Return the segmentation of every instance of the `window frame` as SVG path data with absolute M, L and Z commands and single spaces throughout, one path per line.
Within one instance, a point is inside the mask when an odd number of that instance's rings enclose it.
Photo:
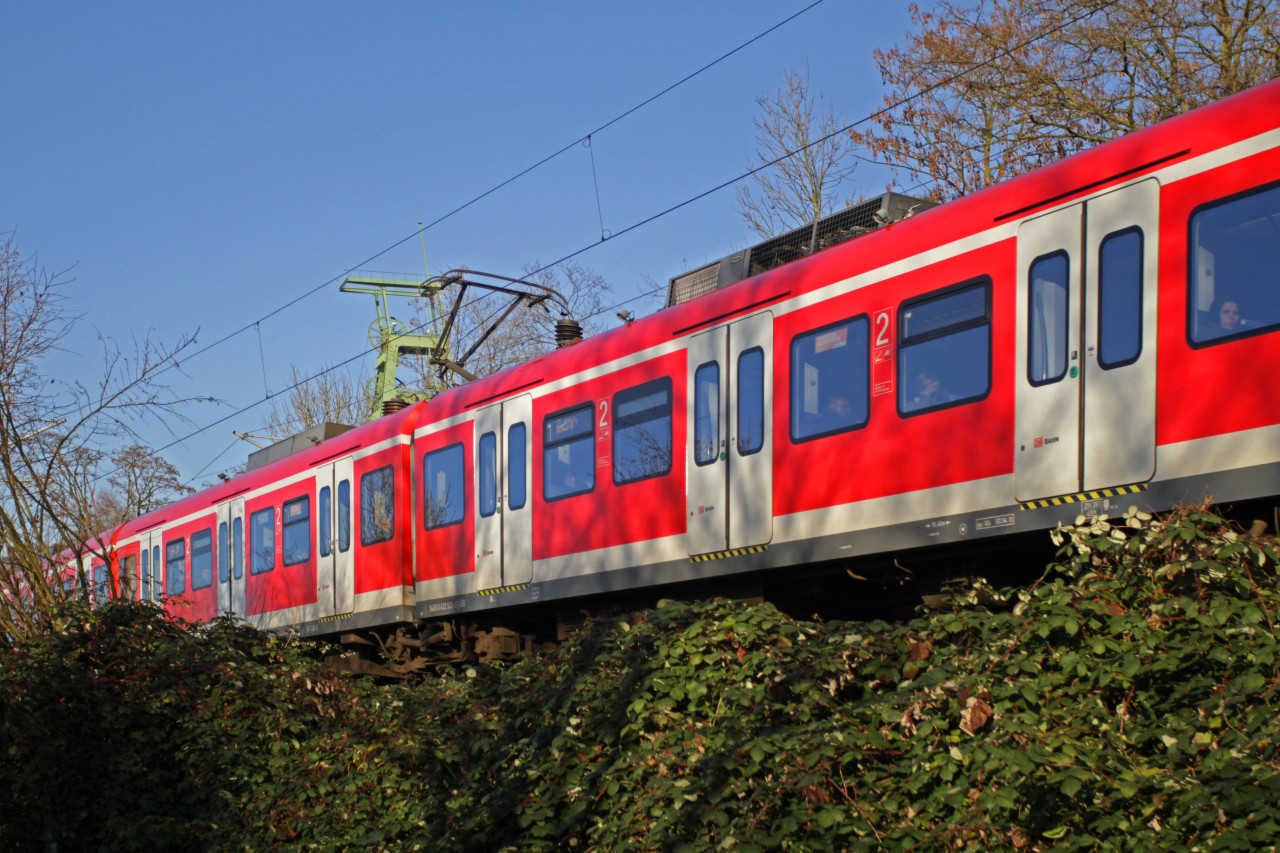
M 983 401 L 991 395 L 993 370 L 993 281 L 991 275 L 983 274 L 965 279 L 957 283 L 909 298 L 900 303 L 897 312 L 897 337 L 895 361 L 895 372 L 899 384 L 895 404 L 899 418 L 908 418 Z M 982 393 L 903 411 L 903 391 L 905 384 L 904 355 L 916 347 L 951 336 L 962 334 L 977 329 L 985 329 L 986 358 L 985 385 Z M 970 289 L 982 288 L 984 308 L 980 316 L 913 334 L 905 333 L 906 313 L 915 307 Z
M 277 559 L 275 539 L 276 515 L 274 505 L 270 505 L 249 514 L 248 533 L 249 549 L 249 564 L 250 574 L 255 576 L 270 573 L 276 566 Z M 264 531 L 269 530 L 269 549 L 259 549 L 256 534 L 260 529 Z M 265 560 L 269 554 L 269 561 L 264 565 L 260 565 L 259 556 L 260 552 Z M 269 526 L 260 524 L 258 518 L 269 518 Z
M 311 558 L 311 517 L 310 494 L 305 494 L 282 502 L 281 509 L 281 562 L 284 567 L 306 564 Z M 291 529 L 295 530 L 300 526 L 304 528 L 302 540 L 305 546 L 302 555 L 296 559 L 291 559 L 289 548 Z M 288 516 L 290 508 L 301 503 L 304 508 L 304 513 L 300 518 L 290 519 Z
M 865 428 L 870 421 L 871 401 L 871 323 L 869 315 L 864 312 L 805 331 L 795 333 L 790 339 L 789 354 L 790 361 L 789 382 L 788 436 L 793 444 L 799 444 Z M 817 337 L 843 326 L 853 327 L 857 323 L 865 324 L 867 349 L 857 355 L 863 358 L 865 396 L 862 402 L 864 414 L 862 419 L 847 426 L 841 426 L 797 437 L 796 431 L 797 389 L 803 394 L 803 381 L 797 374 L 800 361 L 797 355 L 797 350 L 802 341 Z
M 595 406 L 594 401 L 586 401 L 559 410 L 545 416 L 542 423 L 543 447 L 542 494 L 545 502 L 554 502 L 590 493 L 595 490 L 596 427 Z M 591 462 L 589 482 L 583 487 L 551 497 L 547 493 L 548 479 L 547 475 L 549 454 L 560 447 L 589 440 L 591 448 L 590 456 Z M 586 432 L 559 439 L 548 439 L 549 424 L 557 419 L 580 411 L 586 412 L 586 422 L 589 426 Z
M 1106 234 L 1098 244 L 1097 261 L 1098 301 L 1098 326 L 1096 330 L 1098 361 L 1099 368 L 1110 370 L 1134 364 L 1141 358 L 1144 346 L 1145 328 L 1144 308 L 1145 304 L 1146 241 L 1143 229 L 1138 225 L 1133 225 Z M 1109 242 L 1129 235 L 1136 234 L 1138 239 L 1138 263 L 1136 287 L 1137 297 L 1136 317 L 1137 321 L 1136 349 L 1131 356 L 1111 362 L 1106 360 L 1106 339 L 1103 334 L 1103 326 L 1106 318 L 1107 304 L 1104 294 L 1104 288 L 1107 281 L 1104 250 Z
M 178 597 L 186 593 L 186 577 L 187 555 L 186 541 L 184 537 L 179 537 L 164 543 L 164 564 L 165 568 L 164 593 L 166 598 Z M 179 568 L 176 573 L 171 571 L 171 567 L 175 565 Z M 174 556 L 176 546 L 176 556 Z
M 722 403 L 721 368 L 719 361 L 713 359 L 698 366 L 694 373 L 694 408 L 693 412 L 694 430 L 694 456 L 695 466 L 702 467 L 716 463 L 720 457 L 722 442 L 721 403 Z M 715 406 L 707 410 L 714 418 L 714 435 L 709 445 L 704 445 L 698 414 L 703 399 L 702 390 L 705 384 L 700 381 L 701 373 L 708 368 L 714 368 Z M 704 458 L 704 446 L 710 449 L 710 454 Z
M 612 396 L 613 420 L 611 431 L 611 464 L 614 486 L 627 485 L 669 475 L 673 469 L 674 447 L 674 384 L 670 377 L 664 376 L 618 391 Z M 654 421 L 662 420 L 665 416 L 667 437 L 665 468 L 624 479 L 619 479 L 618 458 L 618 435 L 624 430 L 636 429 Z M 638 400 L 655 393 L 659 388 L 666 393 L 665 404 L 645 410 L 639 415 L 633 414 L 625 416 L 621 415 L 622 405 L 631 401 L 619 399 L 631 395 Z M 650 415 L 654 411 L 660 411 L 656 416 Z
M 477 449 L 477 509 L 480 517 L 488 518 L 497 514 L 500 503 L 498 499 L 499 488 L 497 432 L 490 430 L 480 436 Z
M 1071 267 L 1072 260 L 1070 254 L 1063 248 L 1037 256 L 1028 264 L 1026 282 L 1028 290 L 1027 299 L 1027 335 L 1026 380 L 1033 387 L 1042 387 L 1063 381 L 1069 372 L 1071 345 L 1070 332 L 1072 308 Z M 1038 379 L 1033 378 L 1031 374 L 1032 364 L 1033 337 L 1037 327 L 1034 321 L 1036 319 L 1034 291 L 1035 278 L 1034 272 L 1038 264 L 1060 258 L 1065 262 L 1063 285 L 1064 295 L 1063 299 L 1062 322 L 1061 370 L 1057 374 Z
M 745 457 L 762 452 L 766 442 L 768 426 L 768 402 L 765 398 L 766 374 L 768 363 L 763 346 L 758 345 L 739 352 L 735 365 L 734 379 L 735 383 L 734 394 L 734 425 L 736 436 L 734 443 L 739 457 Z M 743 373 L 742 364 L 747 357 L 757 355 L 760 359 L 759 398 L 761 433 L 755 445 L 743 446 L 743 414 L 744 410 Z
M 394 465 L 388 464 L 361 474 L 360 481 L 361 512 L 359 522 L 361 547 L 370 547 L 392 541 L 395 537 L 395 474 Z M 376 504 L 369 499 L 385 492 L 386 499 L 385 506 L 387 513 L 385 524 L 375 515 L 369 516 L 366 511 L 372 503 L 376 512 Z M 385 481 L 385 485 L 378 485 L 376 493 L 372 487 L 366 491 L 366 483 L 373 483 L 375 478 Z M 371 521 L 370 527 L 380 528 L 375 530 L 366 530 L 366 517 Z
M 214 567 L 214 556 L 213 527 L 207 527 L 192 533 L 191 538 L 190 557 L 189 561 L 192 592 L 208 588 L 213 585 Z M 207 550 L 203 547 L 197 548 L 197 537 L 207 538 Z M 207 556 L 207 565 L 202 565 L 199 570 L 201 574 L 197 575 L 197 557 L 204 563 Z
M 438 530 L 464 523 L 467 516 L 466 481 L 465 448 L 463 442 L 459 441 L 427 452 L 423 455 L 422 471 L 423 475 L 423 513 L 424 529 L 430 531 Z M 432 494 L 433 480 L 431 466 L 434 458 L 440 458 L 440 462 L 447 462 L 452 465 L 455 460 L 442 458 L 447 454 L 451 456 L 456 453 L 457 458 L 456 463 L 458 484 L 462 487 L 462 493 L 458 500 L 460 511 L 456 519 L 447 519 L 437 523 L 432 523 L 430 508 L 437 504 Z M 442 468 L 440 472 L 448 476 L 450 472 Z
M 1273 181 L 1268 183 L 1252 187 L 1198 205 L 1188 214 L 1186 230 L 1187 263 L 1186 312 L 1185 338 L 1192 349 L 1200 349 L 1270 333 L 1280 330 L 1280 322 L 1248 327 L 1242 331 L 1199 339 L 1194 336 L 1196 318 L 1199 312 L 1196 306 L 1199 278 L 1196 261 L 1196 221 L 1199 216 L 1216 208 L 1226 206 L 1263 193 L 1280 190 L 1280 181 Z
M 523 420 L 511 425 L 507 431 L 507 457 L 506 461 L 507 501 L 508 509 L 513 511 L 521 509 L 526 505 L 528 497 L 528 454 L 530 449 L 528 443 L 528 426 Z M 519 437 L 514 436 L 519 429 Z M 520 489 L 517 493 L 517 483 Z

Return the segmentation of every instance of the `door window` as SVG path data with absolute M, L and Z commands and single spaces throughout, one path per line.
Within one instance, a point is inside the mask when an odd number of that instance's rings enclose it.
M 1028 381 L 1033 387 L 1051 384 L 1063 380 L 1067 371 L 1069 347 L 1069 259 L 1066 252 L 1058 251 L 1038 258 L 1031 263 L 1028 278 L 1030 315 L 1028 329 Z
M 1135 227 L 1109 234 L 1101 243 L 1099 253 L 1099 312 L 1098 317 L 1099 365 L 1105 369 L 1112 369 L 1136 362 L 1141 352 L 1142 341 L 1143 237 L 1141 230 Z
M 764 392 L 764 354 L 762 348 L 756 347 L 742 353 L 738 359 L 737 392 L 737 446 L 739 455 L 750 455 L 760 451 L 764 443 L 765 417 Z

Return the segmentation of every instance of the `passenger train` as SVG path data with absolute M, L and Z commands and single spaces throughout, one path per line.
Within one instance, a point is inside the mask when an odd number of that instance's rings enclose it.
M 1158 511 L 1207 497 L 1273 509 L 1280 476 L 1280 81 L 1209 105 L 961 199 L 939 205 L 488 377 L 473 381 L 133 520 L 110 534 L 112 557 L 127 591 L 196 621 L 231 612 L 264 629 L 341 638 L 383 628 L 438 656 L 509 657 L 523 640 L 502 625 L 536 605 L 548 609 L 690 581 L 764 575 L 781 579 L 815 564 L 856 566 L 859 559 L 922 546 L 991 541 L 1013 533 L 1049 529 L 1080 514 L 1116 514 L 1131 504 Z M 100 580 L 109 570 L 99 557 L 84 558 Z

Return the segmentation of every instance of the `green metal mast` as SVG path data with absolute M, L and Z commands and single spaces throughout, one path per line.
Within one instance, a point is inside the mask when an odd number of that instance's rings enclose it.
M 435 299 L 442 284 L 437 280 L 418 280 L 386 274 L 348 274 L 340 287 L 341 292 L 373 295 L 378 316 L 369 327 L 368 335 L 369 343 L 378 350 L 374 386 L 374 397 L 369 419 L 374 419 L 417 401 L 430 398 L 436 390 L 407 392 L 398 390 L 396 384 L 396 372 L 402 355 L 425 355 L 433 357 L 440 355 L 441 338 L 436 334 L 414 334 L 407 324 L 391 315 L 387 301 L 393 296 L 425 299 L 430 303 L 433 326 L 439 316 Z

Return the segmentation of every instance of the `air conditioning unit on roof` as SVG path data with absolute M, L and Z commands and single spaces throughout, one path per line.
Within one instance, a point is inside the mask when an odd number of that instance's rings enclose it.
M 934 202 L 891 192 L 854 205 L 809 224 L 793 230 L 671 279 L 666 307 L 678 305 L 769 269 L 774 268 L 870 232 L 878 228 L 935 206 Z

